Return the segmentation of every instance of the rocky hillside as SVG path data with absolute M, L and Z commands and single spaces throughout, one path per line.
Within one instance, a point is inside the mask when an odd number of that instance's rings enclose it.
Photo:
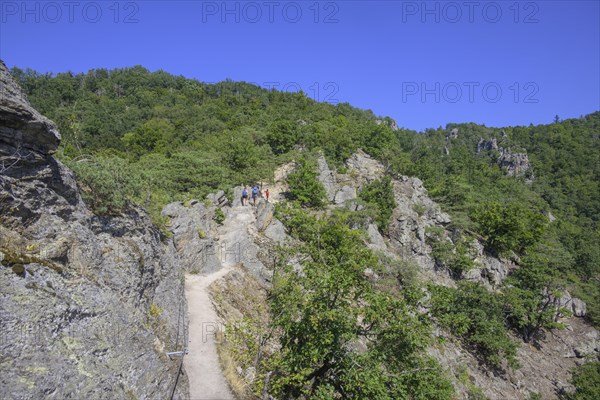
M 62 155 L 75 174 L 53 156 L 62 140 L 55 125 L 35 110 L 0 62 L 0 366 L 0 395 L 4 398 L 171 398 L 207 393 L 199 370 L 225 376 L 238 398 L 410 398 L 553 399 L 574 391 L 570 371 L 599 357 L 599 332 L 588 323 L 594 303 L 581 301 L 583 283 L 594 289 L 594 246 L 576 245 L 571 254 L 558 242 L 570 243 L 568 215 L 553 217 L 534 190 L 553 179 L 532 147 L 515 144 L 521 132 L 515 128 L 500 141 L 470 126 L 415 134 L 398 129 L 395 123 L 346 106 L 332 107 L 289 94 L 266 93 L 254 87 L 245 98 L 225 84 L 218 88 L 198 84 L 172 104 L 165 99 L 187 86 L 185 79 L 166 79 L 159 95 L 147 97 L 166 102 L 148 111 L 145 97 L 137 98 L 140 82 L 126 79 L 117 96 L 89 89 L 97 83 L 116 89 L 111 80 L 145 71 L 114 71 L 110 77 L 69 77 L 74 95 L 63 104 L 61 91 L 38 91 L 54 80 L 22 75 L 20 79 L 43 107 L 56 115 L 69 145 L 61 145 Z M 272 175 L 270 204 L 261 198 L 256 207 L 241 207 L 241 184 L 259 181 Z M 205 323 L 225 327 L 210 340 L 219 345 L 220 365 L 202 365 Z M 588 279 L 569 286 L 557 278 L 580 264 Z M 203 290 L 198 306 L 186 313 L 186 296 L 198 286 Z M 254 110 L 240 129 L 236 107 L 247 100 Z M 594 202 L 570 196 L 581 210 L 596 219 Z M 183 364 L 166 353 L 187 348 L 196 349 Z M 206 287 L 211 281 L 212 302 L 221 321 L 214 322 Z M 224 127 L 241 130 L 223 141 Z M 591 177 L 580 193 L 595 193 Z M 156 228 L 144 210 L 130 200 L 150 209 Z M 188 316 L 194 317 L 189 330 L 196 336 L 188 338 Z M 181 364 L 194 376 L 179 373 Z M 157 139 L 148 149 L 145 137 Z M 112 146 L 116 156 L 101 152 Z M 541 240 L 544 226 L 552 233 Z M 141 122 L 146 113 L 156 118 Z
M 491 399 L 527 399 L 534 393 L 545 399 L 551 399 L 573 390 L 569 383 L 571 369 L 589 359 L 598 358 L 600 333 L 584 321 L 585 303 L 565 293 L 557 301 L 572 312 L 572 317 L 560 319 L 566 329 L 547 331 L 535 344 L 525 343 L 515 335 L 510 335 L 513 341 L 520 343 L 516 357 L 519 368 L 494 369 L 483 364 L 479 355 L 456 336 L 442 327 L 437 327 L 433 333 L 436 339 L 428 351 L 440 364 L 451 381 L 459 398 L 470 398 L 476 395 Z M 240 226 L 240 240 L 244 248 L 253 250 L 249 254 L 244 252 L 234 269 L 212 285 L 212 296 L 222 321 L 232 332 L 227 340 L 220 342 L 221 361 L 232 386 L 240 398 L 255 398 L 249 388 L 263 384 L 257 366 L 260 353 L 277 352 L 279 347 L 268 328 L 271 318 L 268 308 L 276 245 L 281 243 L 291 247 L 298 244 L 273 214 L 273 204 L 261 201 L 254 211 L 256 222 L 251 226 Z M 456 287 L 458 282 L 473 281 L 483 284 L 490 292 L 495 292 L 511 271 L 519 267 L 516 260 L 498 258 L 485 252 L 482 244 L 476 239 L 470 244 L 474 267 L 457 276 L 437 261 L 431 239 L 431 231 L 441 231 L 445 241 L 452 242 L 451 219 L 429 196 L 420 179 L 403 176 L 391 180 L 396 203 L 388 233 L 382 235 L 372 222 L 355 228 L 366 232 L 366 245 L 373 250 L 399 262 L 411 262 L 417 266 L 416 274 L 420 283 Z M 331 170 L 323 156 L 318 161 L 318 178 L 326 190 L 328 200 L 327 213 L 343 208 L 353 211 L 362 208 L 358 195 L 367 183 L 383 177 L 385 171 L 381 164 L 362 151 L 348 158 L 345 174 Z M 180 202 L 167 206 L 168 214 L 180 221 L 183 214 L 190 221 L 197 215 L 211 215 L 200 203 L 186 208 Z M 371 270 L 365 270 L 364 274 L 370 281 L 383 283 L 386 278 Z M 245 328 L 243 339 L 250 342 L 256 340 L 256 345 L 240 344 L 239 334 L 235 331 L 241 326 Z M 283 171 L 291 170 L 286 164 L 277 173 L 284 178 L 274 186 L 286 189 Z M 182 225 L 192 232 L 205 227 L 200 223 L 195 225 L 189 222 Z M 235 213 L 237 208 L 226 205 L 222 208 L 230 219 Z M 196 268 L 210 272 L 213 267 L 209 264 L 198 263 Z M 213 246 L 212 229 L 207 229 L 208 235 L 203 240 Z M 275 192 L 275 201 L 285 201 L 285 193 Z M 423 314 L 431 318 L 429 307 L 424 303 Z M 173 231 L 177 236 L 182 224 L 176 223 Z M 303 269 L 296 260 L 291 260 L 297 270 Z M 240 356 L 251 349 L 259 352 Z M 255 325 L 248 329 L 248 321 L 254 321 Z
M 165 399 L 171 396 L 178 375 L 179 361 L 169 359 L 165 352 L 181 350 L 185 331 L 184 321 L 183 270 L 172 241 L 166 240 L 152 224 L 144 211 L 131 205 L 123 215 L 98 217 L 91 212 L 83 202 L 72 172 L 52 156 L 61 139 L 55 125 L 32 108 L 4 65 L 0 63 L 0 371 L 0 397 L 5 399 L 126 398 Z M 176 398 L 187 398 L 186 378 L 182 377 L 176 391 Z

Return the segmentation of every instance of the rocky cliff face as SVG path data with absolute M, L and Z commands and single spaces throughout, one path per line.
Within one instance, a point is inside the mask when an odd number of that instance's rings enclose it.
M 72 172 L 52 156 L 61 139 L 55 125 L 32 108 L 4 65 L 0 62 L 0 368 L 0 398 L 135 398 L 168 399 L 175 385 L 179 362 L 166 357 L 165 351 L 181 350 L 183 346 L 185 305 L 182 301 L 182 270 L 172 241 L 166 241 L 152 225 L 144 211 L 133 207 L 121 216 L 99 217 L 91 213 L 82 201 Z M 175 395 L 180 398 L 186 397 L 186 377 L 181 377 Z
M 477 149 L 478 154 L 484 151 L 493 151 L 498 153 L 497 164 L 506 171 L 507 176 L 522 176 L 527 177 L 530 181 L 534 179 L 534 175 L 532 169 L 527 153 L 513 153 L 510 148 L 499 147 L 496 138 L 493 138 L 488 140 L 482 139 L 478 142 Z
M 0 141 L 4 143 L 6 150 L 21 151 L 26 153 L 35 151 L 41 153 L 50 153 L 56 150 L 60 141 L 60 136 L 54 123 L 41 115 L 29 105 L 22 91 L 9 74 L 4 63 L 0 60 L 0 102 L 0 119 L 2 123 L 0 127 Z

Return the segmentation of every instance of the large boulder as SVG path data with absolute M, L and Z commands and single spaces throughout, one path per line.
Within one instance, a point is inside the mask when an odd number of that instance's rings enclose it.
M 580 299 L 573 297 L 572 300 L 572 312 L 574 316 L 580 317 L 584 317 L 587 313 L 587 307 L 585 302 Z
M 264 231 L 264 235 L 273 241 L 279 244 L 283 244 L 289 237 L 285 228 L 281 221 L 274 219 Z
M 346 202 L 350 200 L 353 200 L 357 198 L 357 193 L 355 188 L 351 186 L 345 185 L 341 187 L 341 189 L 337 191 L 335 195 L 333 200 L 335 204 L 341 204 Z
M 580 317 L 584 317 L 587 312 L 587 307 L 585 302 L 577 298 L 572 296 L 567 290 L 564 290 L 559 297 L 551 296 L 554 298 L 554 302 L 557 306 L 566 308 L 567 310 L 571 312 L 573 316 Z
M 481 273 L 482 277 L 486 279 L 493 287 L 498 287 L 502 282 L 508 275 L 510 268 L 508 262 L 504 262 L 497 258 L 488 256 L 484 256 L 482 260 L 482 266 Z
M 385 242 L 383 237 L 377 228 L 374 224 L 369 224 L 367 228 L 367 232 L 369 240 L 369 247 L 375 250 L 386 251 L 387 249 Z

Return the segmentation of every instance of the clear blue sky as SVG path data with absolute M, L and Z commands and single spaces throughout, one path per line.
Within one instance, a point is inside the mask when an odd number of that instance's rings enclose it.
M 11 67 L 32 68 L 41 72 L 84 72 L 94 68 L 109 68 L 142 65 L 153 71 L 157 69 L 213 83 L 228 78 L 294 90 L 301 87 L 309 96 L 322 101 L 339 101 L 395 118 L 399 126 L 419 130 L 452 122 L 475 122 L 493 126 L 524 125 L 550 122 L 556 114 L 565 119 L 600 110 L 600 1 L 380 1 L 248 1 L 232 2 L 212 1 L 86 1 L 26 2 L 1 0 L 0 5 L 0 57 Z

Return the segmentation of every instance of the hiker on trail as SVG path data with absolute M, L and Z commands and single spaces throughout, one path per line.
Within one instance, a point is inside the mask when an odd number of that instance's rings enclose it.
M 266 199 L 267 203 L 269 201 L 269 197 L 270 193 L 268 188 L 267 187 L 265 194 Z
M 258 186 L 255 185 L 252 190 L 252 197 L 254 205 L 255 207 L 256 205 L 256 200 L 259 194 L 259 190 Z
M 242 196 L 241 200 L 242 206 L 246 205 L 248 202 L 248 193 L 246 188 L 245 185 L 242 192 Z

